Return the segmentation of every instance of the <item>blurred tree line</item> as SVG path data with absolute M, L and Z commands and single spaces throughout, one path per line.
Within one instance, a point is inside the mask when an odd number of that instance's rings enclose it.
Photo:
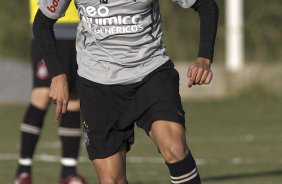
M 245 38 L 245 57 L 248 62 L 255 61 L 267 61 L 276 62 L 282 60 L 282 12 L 282 0 L 272 0 L 268 1 L 262 0 L 245 0 L 244 3 L 245 26 L 244 24 Z M 170 56 L 175 60 L 194 60 L 197 55 L 198 42 L 199 36 L 199 19 L 197 14 L 191 9 L 187 11 L 169 0 L 159 0 L 161 8 L 163 19 L 164 39 Z M 5 1 L 1 2 L 0 11 L 0 57 L 14 57 L 27 60 L 29 58 L 30 40 L 30 26 L 28 21 L 29 17 L 28 5 L 28 1 L 15 0 L 11 1 Z M 215 61 L 224 62 L 225 29 L 224 24 L 225 19 L 224 6 L 225 0 L 217 0 L 220 10 L 220 15 L 216 47 Z
M 29 12 L 28 7 L 29 9 L 28 0 L 1 0 L 0 13 L 0 57 L 10 57 L 24 59 L 26 60 L 29 57 L 30 39 Z

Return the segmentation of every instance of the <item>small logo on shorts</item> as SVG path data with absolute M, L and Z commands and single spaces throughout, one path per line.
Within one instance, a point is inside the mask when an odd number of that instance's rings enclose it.
M 84 128 L 84 141 L 86 146 L 89 145 L 89 141 L 88 132 L 89 134 L 88 126 L 85 121 L 83 122 Z
M 184 117 L 184 115 L 179 109 L 177 112 L 180 116 Z
M 38 63 L 36 73 L 36 77 L 40 79 L 40 80 L 44 80 L 47 79 L 49 74 L 48 73 L 47 67 L 44 61 L 45 60 L 42 60 Z

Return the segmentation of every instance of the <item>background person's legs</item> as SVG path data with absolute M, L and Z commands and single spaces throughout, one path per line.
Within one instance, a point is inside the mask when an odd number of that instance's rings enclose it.
M 35 88 L 32 90 L 31 101 L 30 105 L 27 107 L 25 115 L 20 129 L 21 131 L 21 140 L 20 157 L 18 163 L 17 175 L 21 174 L 22 173 L 31 173 L 32 161 L 33 155 L 36 148 L 37 143 L 40 136 L 41 130 L 43 126 L 43 123 L 45 116 L 49 103 L 49 99 L 48 95 L 49 89 L 45 87 L 41 87 L 39 88 Z
M 81 132 L 80 123 L 79 100 L 77 99 L 72 99 L 74 100 L 70 100 L 67 108 L 67 112 L 66 113 L 62 115 L 59 128 L 58 129 L 58 136 L 60 137 L 62 149 L 61 154 L 61 172 L 60 176 L 62 180 L 70 176 L 74 176 L 77 175 L 76 172 L 77 161 L 79 153 L 80 143 Z
M 18 176 L 23 173 L 27 173 L 31 178 L 32 159 L 43 125 L 44 118 L 49 105 L 49 95 L 48 97 L 49 88 L 43 87 L 33 88 L 31 98 L 31 102 L 26 112 L 23 122 L 21 126 L 21 148 L 18 168 L 16 174 Z M 58 131 L 62 145 L 61 172 L 60 177 L 62 181 L 67 178 L 71 176 L 77 176 L 76 170 L 80 144 L 81 131 L 80 126 L 80 114 L 79 101 L 77 98 L 70 101 L 68 105 L 67 112 L 62 116 L 60 124 Z M 78 179 L 83 180 L 83 177 Z

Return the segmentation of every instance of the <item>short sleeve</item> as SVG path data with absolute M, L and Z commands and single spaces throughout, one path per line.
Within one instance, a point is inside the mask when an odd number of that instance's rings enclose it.
M 52 19 L 58 19 L 64 16 L 67 9 L 71 1 L 72 0 L 39 0 L 39 8 L 43 13 L 46 16 Z
M 189 8 L 197 1 L 195 0 L 170 0 L 173 2 L 177 3 L 183 8 Z

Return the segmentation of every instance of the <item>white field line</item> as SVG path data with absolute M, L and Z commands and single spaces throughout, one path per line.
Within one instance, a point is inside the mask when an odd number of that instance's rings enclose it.
M 272 135 L 271 134 L 265 135 L 256 136 L 255 134 L 251 134 L 251 133 L 249 134 L 233 136 L 231 135 L 224 136 L 218 135 L 220 136 L 215 136 L 197 137 L 191 137 L 190 140 L 188 136 L 188 142 L 195 143 L 228 143 L 255 142 L 273 141 L 276 142 L 282 142 L 282 134 Z
M 211 165 L 220 165 L 224 164 L 233 165 L 246 165 L 265 164 L 269 164 L 273 163 L 278 164 L 282 164 L 282 158 L 281 158 L 277 160 L 263 160 L 251 158 L 247 158 L 233 157 L 235 158 L 230 158 L 230 160 L 226 162 L 227 161 L 216 159 L 196 159 L 196 162 L 198 166 Z M 146 157 L 128 156 L 127 158 L 127 162 L 133 164 L 164 164 L 164 160 L 160 157 Z M 39 155 L 35 155 L 34 160 L 40 162 L 55 163 L 59 163 L 60 161 L 60 157 L 56 155 L 42 154 L 37 154 Z M 18 158 L 18 154 L 13 154 L 6 153 L 8 154 L 0 154 L 0 162 L 7 161 L 12 161 L 17 162 Z M 85 163 L 89 164 L 91 163 L 88 159 L 88 157 L 82 156 L 80 157 L 79 158 L 79 163 Z
M 201 144 L 210 143 L 238 143 L 258 142 L 271 141 L 278 142 L 282 141 L 282 134 L 270 135 L 263 135 L 257 136 L 251 133 L 243 135 L 235 136 L 221 136 L 223 135 L 216 136 L 196 137 L 188 138 L 188 142 L 191 143 Z M 161 157 L 147 157 L 127 156 L 127 162 L 137 164 L 142 163 L 161 164 L 165 163 Z M 252 158 L 243 158 L 238 157 L 230 159 L 229 163 L 233 165 L 244 164 L 248 165 L 262 163 L 269 163 L 269 161 L 256 160 Z M 35 155 L 35 161 L 48 162 L 60 162 L 60 157 L 55 155 L 41 154 L 39 155 Z M 37 145 L 41 148 L 50 149 L 60 149 L 61 145 L 60 141 L 45 141 Z M 216 165 L 226 163 L 224 164 L 228 163 L 225 161 L 213 159 L 208 160 L 204 159 L 196 159 L 197 165 Z M 19 158 L 17 154 L 12 154 L 6 153 L 8 154 L 0 154 L 0 161 L 9 160 L 15 161 Z M 149 137 L 147 140 L 137 140 L 135 144 L 148 144 L 150 141 Z M 78 158 L 80 163 L 88 163 L 90 162 L 87 157 L 82 157 Z M 282 158 L 273 162 L 271 159 L 271 162 L 276 163 L 282 164 Z M 80 143 L 82 147 L 85 147 L 84 143 Z M 18 143 L 16 147 L 19 147 Z
M 188 143 L 195 143 L 199 144 L 212 143 L 216 144 L 217 143 L 240 143 L 268 141 L 281 142 L 282 142 L 282 134 L 272 135 L 271 134 L 267 135 L 263 135 L 257 136 L 251 133 L 249 134 L 234 136 L 229 135 L 227 136 L 220 135 L 216 136 L 196 137 L 189 137 L 188 135 L 187 141 L 188 139 Z M 62 147 L 60 141 L 44 141 L 39 144 L 38 147 L 42 148 L 55 149 Z M 136 140 L 136 144 L 146 144 L 150 143 L 151 140 L 149 138 L 144 140 Z M 83 142 L 80 146 L 85 147 L 84 143 Z
M 187 139 L 189 143 L 201 143 L 205 144 L 206 143 L 211 143 L 215 144 L 220 143 L 235 143 L 254 142 L 272 141 L 277 142 L 282 142 L 282 134 L 266 134 L 257 136 L 257 135 L 250 133 L 249 134 L 239 135 L 224 135 L 208 136 L 210 135 L 202 136 L 190 136 L 188 135 Z M 146 139 L 140 140 L 136 139 L 136 144 L 147 144 L 150 139 Z
M 135 164 L 144 163 L 150 163 L 155 164 L 164 163 L 162 157 L 142 157 L 132 156 L 128 156 L 127 158 L 127 162 L 132 163 L 137 163 Z M 56 155 L 44 154 L 37 154 L 39 155 L 35 155 L 34 159 L 35 161 L 48 162 L 60 162 L 60 157 Z M 6 153 L 8 154 L 0 154 L 0 161 L 14 161 L 18 160 L 18 154 L 13 154 Z M 80 156 L 79 159 L 79 163 L 91 163 L 88 158 L 89 157 L 84 156 Z

